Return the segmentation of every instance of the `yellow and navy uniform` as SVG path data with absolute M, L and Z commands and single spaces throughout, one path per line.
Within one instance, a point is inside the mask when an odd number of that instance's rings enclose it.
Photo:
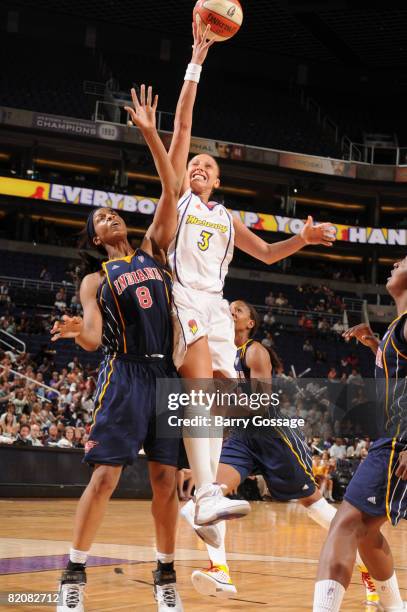
M 389 326 L 379 345 L 376 355 L 375 373 L 377 404 L 382 436 L 371 445 L 367 457 L 359 466 L 346 491 L 345 498 L 348 502 L 367 514 L 375 516 L 385 516 L 396 526 L 401 518 L 407 518 L 407 482 L 395 476 L 400 452 L 407 450 L 407 342 L 404 336 L 404 329 L 407 319 L 407 311 L 396 318 Z
M 89 440 L 85 449 L 85 460 L 93 464 L 99 463 L 117 465 L 131 464 L 143 445 L 148 459 L 171 465 L 177 465 L 179 440 L 173 439 L 156 439 L 157 414 L 156 397 L 156 379 L 175 376 L 171 356 L 172 351 L 171 298 L 171 282 L 169 274 L 147 253 L 139 249 L 134 254 L 124 257 L 110 260 L 103 264 L 105 278 L 97 293 L 97 299 L 103 318 L 103 332 L 102 341 L 105 357 L 100 365 L 97 386 L 94 397 L 95 407 Z
M 223 445 L 220 462 L 232 466 L 240 475 L 242 483 L 250 474 L 257 473 L 262 474 L 266 482 L 272 498 L 283 501 L 307 497 L 315 492 L 315 482 L 312 472 L 312 461 L 311 452 L 301 432 L 284 427 L 272 427 L 268 426 L 258 427 L 250 423 L 246 429 L 234 428 L 230 436 Z M 247 350 L 255 340 L 249 339 L 236 351 L 235 368 L 240 387 L 246 394 L 251 392 L 251 382 L 250 369 L 246 362 Z M 273 408 L 270 412 L 278 418 L 277 411 Z

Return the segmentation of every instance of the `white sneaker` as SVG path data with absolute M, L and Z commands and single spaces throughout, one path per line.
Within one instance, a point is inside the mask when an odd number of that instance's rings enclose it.
M 393 607 L 395 606 L 383 608 L 384 612 L 405 612 L 407 609 L 407 602 L 405 601 L 403 601 L 401 607 Z
M 209 569 L 203 570 L 197 570 L 192 573 L 191 580 L 195 590 L 204 595 L 212 595 L 224 599 L 228 598 L 237 593 L 237 590 L 230 577 L 228 566 L 212 565 Z
M 155 597 L 157 602 L 157 612 L 183 612 L 184 609 L 179 595 L 176 589 L 176 582 L 172 583 L 168 583 L 163 585 L 155 585 L 154 588 Z
M 59 592 L 59 601 L 57 607 L 57 612 L 84 612 L 84 590 L 86 583 L 86 574 L 83 572 L 65 570 L 62 574 Z
M 194 523 L 199 526 L 215 524 L 223 520 L 228 520 L 245 516 L 250 512 L 250 504 L 244 500 L 232 500 L 224 496 L 221 485 L 212 484 L 201 486 L 196 493 L 196 502 Z
M 189 500 L 180 510 L 181 515 L 194 530 L 197 536 L 207 544 L 217 549 L 222 544 L 222 538 L 218 525 L 199 526 L 194 523 L 195 509 L 195 504 L 193 500 Z

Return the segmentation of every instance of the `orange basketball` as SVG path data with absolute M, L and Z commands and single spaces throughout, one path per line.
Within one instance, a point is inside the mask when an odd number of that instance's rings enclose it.
M 217 41 L 224 41 L 234 36 L 239 30 L 243 20 L 243 13 L 242 8 L 238 0 L 198 0 L 194 8 L 193 17 L 196 22 L 203 32 L 208 24 L 212 27 L 208 37 Z

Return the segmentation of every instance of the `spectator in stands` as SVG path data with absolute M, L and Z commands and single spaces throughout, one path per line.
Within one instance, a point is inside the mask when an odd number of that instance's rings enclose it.
M 269 307 L 270 307 L 274 306 L 275 302 L 275 298 L 273 293 L 271 290 L 267 296 L 266 296 L 265 300 L 265 304 Z
M 349 375 L 347 380 L 348 384 L 353 385 L 364 386 L 363 378 L 359 372 L 356 368 L 353 368 L 350 375 Z
M 13 402 L 9 401 L 7 404 L 6 411 L 1 415 L 0 420 L 0 424 L 4 426 L 5 424 L 10 423 L 13 427 L 17 425 L 17 419 L 15 413 L 15 406 Z
M 320 334 L 324 335 L 330 332 L 330 326 L 327 319 L 325 318 L 323 318 L 319 320 L 317 328 Z
M 261 344 L 267 348 L 272 348 L 274 347 L 274 343 L 272 335 L 270 332 L 267 332 L 265 337 L 261 342 Z
M 66 293 L 66 289 L 62 287 L 58 291 L 55 297 L 54 307 L 60 312 L 64 312 L 66 310 L 67 306 L 66 299 L 67 301 Z
M 56 447 L 58 444 L 59 438 L 59 434 L 57 426 L 55 424 L 51 424 L 48 430 L 48 434 L 47 438 L 45 442 L 45 446 L 50 447 Z
M 42 447 L 43 443 L 41 442 L 42 434 L 41 430 L 38 424 L 32 424 L 31 426 L 31 430 L 30 437 L 33 446 L 38 446 Z
M 306 338 L 302 347 L 304 352 L 312 353 L 313 355 L 314 351 L 314 348 L 312 344 L 311 343 L 309 338 Z
M 40 280 L 44 281 L 51 282 L 52 280 L 51 274 L 49 272 L 47 266 L 44 265 L 41 271 L 39 276 Z
M 9 412 L 3 414 L 0 420 L 0 424 L 3 430 L 3 435 L 13 440 L 16 438 L 17 433 L 18 429 L 18 425 L 17 420 L 13 413 Z
M 23 424 L 20 428 L 19 434 L 18 434 L 16 439 L 13 443 L 13 445 L 20 446 L 32 446 L 33 444 L 30 438 L 30 432 L 31 434 L 30 426 L 27 424 Z
M 263 320 L 264 324 L 271 327 L 275 322 L 275 318 L 272 313 L 271 309 L 264 315 Z
M 57 444 L 58 447 L 63 448 L 73 448 L 74 446 L 75 431 L 73 427 L 69 426 L 65 428 L 64 434 L 60 439 Z
M 343 440 L 342 438 L 336 438 L 334 443 L 329 449 L 329 455 L 331 458 L 340 459 L 345 459 L 347 450 Z
M 332 330 L 337 337 L 341 337 L 343 332 L 345 331 L 345 325 L 338 319 L 334 324 L 332 327 Z
M 10 304 L 11 300 L 9 294 L 9 287 L 4 283 L 0 283 L 0 303 L 5 304 Z
M 4 435 L 2 425 L 0 425 L 0 444 L 11 444 L 14 442 L 15 438 L 13 437 Z
M 15 407 L 15 414 L 18 415 L 22 414 L 22 413 L 24 409 L 27 405 L 27 400 L 24 394 L 24 390 L 22 389 L 17 389 L 15 392 L 12 402 Z
M 331 367 L 328 373 L 327 377 L 330 383 L 339 383 L 340 381 L 339 376 L 338 378 L 338 373 L 335 367 Z
M 288 299 L 284 296 L 282 292 L 280 292 L 275 300 L 275 305 L 279 307 L 284 308 L 288 306 Z

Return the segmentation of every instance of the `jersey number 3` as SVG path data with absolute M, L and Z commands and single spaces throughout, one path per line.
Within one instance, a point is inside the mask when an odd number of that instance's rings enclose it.
M 202 240 L 197 242 L 198 246 L 198 247 L 201 251 L 205 251 L 208 249 L 209 245 L 209 241 L 213 234 L 213 233 L 203 230 L 200 235 Z

